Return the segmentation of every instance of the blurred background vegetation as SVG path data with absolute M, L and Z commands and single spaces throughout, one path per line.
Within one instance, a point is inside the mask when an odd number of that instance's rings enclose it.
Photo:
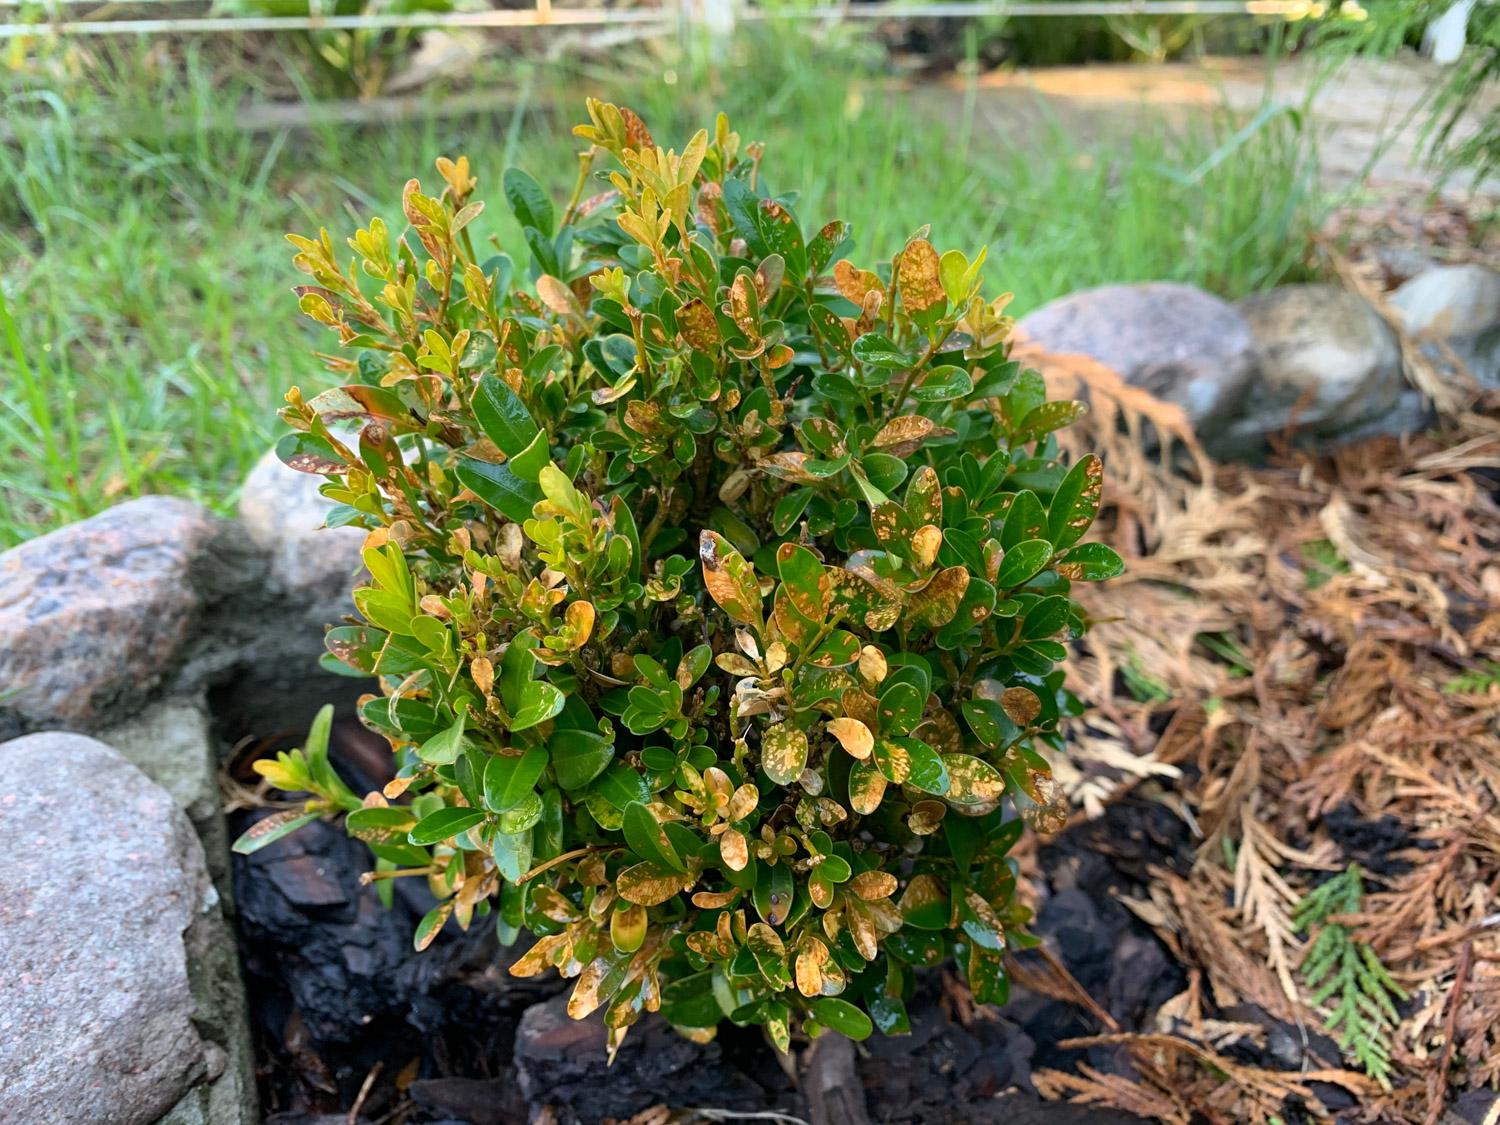
M 1039 96 L 993 103 L 982 86 L 992 68 L 1235 50 L 1279 59 L 1302 47 L 1303 28 L 1278 22 L 1177 17 L 864 21 L 822 28 L 769 14 L 722 42 L 685 32 L 647 38 L 624 27 L 550 40 L 516 32 L 476 56 L 462 34 L 435 40 L 404 30 L 232 36 L 10 40 L 0 74 L 0 458 L 8 468 L 0 502 L 0 548 L 139 492 L 176 492 L 222 507 L 276 432 L 275 408 L 288 385 L 321 386 L 315 339 L 296 314 L 285 232 L 328 226 L 339 239 L 375 214 L 399 218 L 400 185 L 412 175 L 431 179 L 434 156 L 468 154 L 485 194 L 512 163 L 564 194 L 577 171 L 572 126 L 590 95 L 634 106 L 664 143 L 680 143 L 722 107 L 744 137 L 766 141 L 770 184 L 807 184 L 799 209 L 810 221 L 851 220 L 864 251 L 888 256 L 925 223 L 941 246 L 990 247 L 990 274 L 1015 294 L 1020 314 L 1068 291 L 1106 282 L 1173 278 L 1233 297 L 1306 272 L 1308 236 L 1333 202 L 1320 183 L 1314 135 L 1294 105 L 1167 115 L 1139 105 L 1104 125 L 1063 117 Z M 503 207 L 491 208 L 477 226 L 519 260 L 526 252 Z M 220 12 L 307 12 L 309 0 L 220 0 Z M 448 0 L 401 0 L 405 11 Z

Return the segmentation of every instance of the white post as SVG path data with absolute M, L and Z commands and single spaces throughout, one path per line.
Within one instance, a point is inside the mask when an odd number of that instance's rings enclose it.
M 1458 0 L 1424 30 L 1423 49 L 1440 65 L 1451 65 L 1459 59 L 1466 45 L 1467 26 L 1469 15 L 1478 0 Z
M 725 39 L 733 34 L 736 22 L 735 0 L 682 0 L 682 7 L 688 22 L 702 29 L 710 39 Z

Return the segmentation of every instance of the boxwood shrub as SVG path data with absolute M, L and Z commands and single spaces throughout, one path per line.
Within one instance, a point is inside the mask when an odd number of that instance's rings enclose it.
M 561 209 L 524 171 L 508 170 L 500 187 L 525 236 L 515 257 L 475 237 L 485 210 L 466 159 L 439 159 L 437 195 L 407 183 L 399 228 L 377 219 L 348 239 L 349 262 L 328 235 L 294 237 L 301 311 L 335 333 L 340 350 L 324 359 L 344 385 L 309 398 L 289 392 L 279 453 L 291 468 L 324 476 L 332 523 L 368 530 L 353 616 L 327 633 L 327 666 L 375 681 L 359 716 L 392 745 L 396 778 L 379 793 L 353 794 L 328 764 L 326 712 L 302 749 L 257 766 L 278 787 L 304 795 L 290 809 L 258 823 L 236 846 L 252 850 L 319 816 L 339 815 L 373 855 L 370 881 L 423 877 L 437 901 L 415 932 L 422 948 L 446 926 L 495 925 L 505 943 L 532 938 L 510 972 L 575 977 L 568 1011 L 581 1018 L 602 1007 L 612 1050 L 645 1011 L 700 1039 L 724 1020 L 761 1025 L 783 1051 L 795 1035 L 900 1033 L 915 972 L 954 958 L 977 1001 L 1006 998 L 1005 951 L 1027 942 L 1010 851 L 1026 824 L 1055 830 L 1064 814 L 1043 750 L 1063 748 L 1058 722 L 1080 708 L 1064 684 L 1065 643 L 1087 627 L 1071 585 L 1118 574 L 1120 558 L 1084 537 L 1101 503 L 1100 460 L 1062 457 L 1055 434 L 1084 411 L 1079 402 L 1048 401 L 1042 377 L 1009 359 L 1007 297 L 984 297 L 984 256 L 937 248 L 918 230 L 891 260 L 856 265 L 847 223 L 803 228 L 792 193 L 773 191 L 760 145 L 744 143 L 724 119 L 670 151 L 629 108 L 590 101 L 576 188 Z

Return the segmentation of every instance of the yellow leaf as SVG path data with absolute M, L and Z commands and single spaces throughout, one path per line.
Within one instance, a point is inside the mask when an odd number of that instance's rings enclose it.
M 582 311 L 574 293 L 565 283 L 550 275 L 544 274 L 536 282 L 537 295 L 549 309 L 561 316 L 582 316 Z
M 934 524 L 926 524 L 917 530 L 912 537 L 912 548 L 914 561 L 924 570 L 930 568 L 935 562 L 943 540 L 942 531 Z
M 494 679 L 494 669 L 491 661 L 485 657 L 477 657 L 471 662 L 470 671 L 476 685 L 482 694 L 487 698 L 491 695 Z
M 610 928 L 611 941 L 616 949 L 622 952 L 633 953 L 641 948 L 647 935 L 648 921 L 646 910 L 642 905 L 632 903 L 627 905 L 616 905 L 611 915 Z
M 824 983 L 822 967 L 829 957 L 828 949 L 820 940 L 812 939 L 799 951 L 795 959 L 795 977 L 798 990 L 803 996 L 814 997 L 822 995 Z
M 568 1015 L 575 1020 L 584 1019 L 600 1006 L 605 998 L 601 993 L 601 989 L 609 972 L 609 963 L 601 957 L 590 962 L 580 975 L 567 1004 Z
M 917 415 L 904 415 L 892 419 L 883 426 L 871 443 L 871 448 L 900 457 L 906 457 L 916 450 L 926 438 L 942 430 L 931 419 Z
M 705 529 L 700 535 L 699 554 L 706 589 L 714 599 L 733 620 L 742 623 L 759 625 L 761 618 L 761 593 L 752 567 L 720 534 Z
M 947 811 L 947 806 L 940 801 L 930 800 L 918 801 L 907 819 L 908 828 L 917 836 L 931 835 L 937 831 Z
M 904 308 L 915 311 L 924 310 L 945 300 L 945 293 L 940 279 L 939 258 L 933 246 L 925 239 L 915 239 L 901 253 L 898 268 L 898 286 Z
M 894 893 L 898 885 L 896 877 L 887 871 L 871 870 L 856 875 L 849 881 L 849 889 L 859 898 L 869 901 L 876 901 L 888 898 Z
M 655 906 L 667 901 L 691 884 L 691 878 L 648 861 L 633 865 L 620 873 L 616 881 L 617 890 L 622 898 L 629 902 L 645 906 Z
M 698 298 L 694 298 L 676 311 L 676 319 L 679 332 L 690 347 L 697 351 L 710 353 L 717 350 L 721 337 L 716 316 L 711 308 Z
M 580 648 L 590 639 L 596 618 L 596 613 L 593 604 L 584 600 L 569 604 L 565 613 L 565 621 L 572 634 L 570 639 L 572 649 Z
M 869 815 L 878 808 L 885 793 L 887 781 L 871 762 L 859 762 L 851 772 L 849 782 L 850 800 L 853 810 L 861 815 Z
M 858 662 L 858 670 L 861 677 L 867 684 L 873 686 L 883 681 L 888 672 L 888 663 L 881 650 L 871 645 L 867 645 L 862 648 Z
M 906 608 L 905 619 L 912 627 L 936 629 L 953 620 L 971 579 L 968 570 L 960 565 L 942 570 L 921 590 L 911 595 Z
M 1026 687 L 1016 686 L 1005 689 L 1001 697 L 1001 705 L 1008 717 L 1020 727 L 1027 727 L 1037 718 L 1041 710 L 1041 702 L 1035 693 Z
M 544 884 L 534 884 L 531 891 L 531 902 L 537 910 L 552 921 L 565 924 L 579 920 L 581 914 L 576 905 L 556 890 Z
M 760 797 L 759 791 L 754 785 L 746 783 L 738 787 L 734 792 L 730 800 L 728 808 L 728 819 L 732 821 L 739 821 L 750 815 L 758 804 Z
M 873 272 L 859 269 L 846 259 L 841 259 L 834 264 L 834 280 L 841 294 L 852 303 L 863 308 L 868 296 L 873 293 L 883 296 L 884 291 L 879 279 Z
M 826 724 L 829 732 L 847 752 L 857 759 L 864 760 L 870 756 L 874 745 L 874 737 L 869 727 L 857 718 L 841 717 L 831 720 Z
M 745 836 L 736 829 L 730 828 L 723 833 L 720 839 L 720 851 L 726 866 L 735 871 L 743 870 L 748 865 L 748 846 Z

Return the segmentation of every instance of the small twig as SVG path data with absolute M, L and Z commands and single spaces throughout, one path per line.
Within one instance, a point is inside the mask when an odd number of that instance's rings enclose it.
M 1100 1023 L 1111 1031 L 1117 1033 L 1121 1030 L 1119 1024 L 1109 1012 L 1098 1003 L 1076 979 L 1062 962 L 1044 943 L 1036 948 L 1038 953 L 1047 963 L 1054 975 L 1070 995 L 1075 1003 L 1089 1011 Z
M 562 854 L 538 865 L 525 873 L 516 883 L 518 885 L 523 884 L 546 871 L 562 863 L 582 856 L 599 849 L 593 845 L 582 847 Z
M 376 1061 L 365 1077 L 347 1116 L 347 1125 L 357 1125 L 358 1119 L 363 1106 L 371 1091 L 376 1080 L 383 1069 L 384 1061 Z
M 687 1111 L 711 1122 L 742 1120 L 761 1120 L 777 1122 L 783 1125 L 810 1125 L 804 1119 L 775 1111 L 735 1111 L 723 1109 L 699 1107 Z
M 1457 1032 L 1457 1018 L 1464 996 L 1473 961 L 1472 940 L 1468 940 L 1460 948 L 1456 962 L 1453 987 L 1448 999 L 1448 1006 L 1444 1021 L 1444 1039 L 1436 1071 L 1436 1086 L 1424 1125 L 1436 1125 L 1443 1114 L 1448 1085 L 1448 1071 L 1452 1056 Z
M 853 1042 L 840 1034 L 826 1033 L 813 1042 L 804 1055 L 801 1084 L 811 1121 L 815 1125 L 870 1125 L 864 1090 L 855 1067 L 855 1051 Z

